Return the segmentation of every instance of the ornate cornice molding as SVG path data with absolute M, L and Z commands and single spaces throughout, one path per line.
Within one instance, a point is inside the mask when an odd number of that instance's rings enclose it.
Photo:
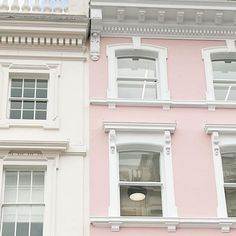
M 122 0 L 118 2 L 107 0 L 91 0 L 91 12 L 95 14 L 91 14 L 91 58 L 94 59 L 92 56 L 96 53 L 96 58 L 99 58 L 99 40 L 96 40 L 97 36 L 122 36 L 134 36 L 158 38 L 185 39 L 236 39 L 236 2 L 228 1 L 164 1 L 137 1 L 135 6 L 134 1 L 130 0 L 126 1 Z
M 89 19 L 85 16 L 59 14 L 61 15 L 53 14 L 43 14 L 21 13 L 1 13 L 0 20 L 0 47 L 7 47 L 12 48 L 12 46 L 18 48 L 32 48 L 64 50 L 84 50 L 84 48 L 88 34 L 89 24 Z

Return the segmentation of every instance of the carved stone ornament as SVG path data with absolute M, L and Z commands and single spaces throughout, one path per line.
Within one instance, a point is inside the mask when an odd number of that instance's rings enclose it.
M 95 61 L 99 60 L 100 56 L 100 33 L 98 32 L 94 32 L 91 34 L 90 41 L 90 56 L 93 61 Z

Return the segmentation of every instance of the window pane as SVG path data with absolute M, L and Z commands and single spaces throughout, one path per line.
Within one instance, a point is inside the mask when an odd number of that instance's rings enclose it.
M 135 58 L 129 57 L 131 58 L 118 58 L 118 76 L 125 77 L 134 77 L 151 78 L 156 77 L 156 61 L 152 59 L 141 58 L 133 57 Z
M 17 183 L 17 172 L 6 172 L 5 177 L 5 185 L 4 200 L 6 203 L 9 202 L 16 202 Z
M 11 97 L 22 97 L 22 89 L 14 88 L 12 88 L 11 91 Z
M 129 82 L 129 83 L 122 82 L 118 82 L 118 97 L 121 98 L 136 98 L 140 99 L 142 98 L 143 84 L 145 82 L 140 83 L 136 82 L 136 83 Z
M 22 102 L 20 101 L 11 101 L 11 109 L 21 109 Z
M 23 109 L 34 109 L 34 102 L 32 101 L 24 101 L 23 104 Z
M 23 111 L 23 119 L 33 119 L 34 117 L 34 111 Z
M 24 87 L 27 88 L 34 88 L 35 86 L 35 80 L 29 80 L 31 79 L 27 80 L 29 79 L 25 80 L 24 81 Z
M 119 166 L 120 180 L 123 181 L 132 181 L 153 182 L 160 182 L 159 161 L 159 153 L 147 152 L 130 151 L 128 152 L 120 152 L 119 155 Z
M 21 119 L 21 110 L 11 110 L 10 113 L 10 119 Z
M 231 87 L 231 88 L 228 98 L 229 101 L 236 101 L 236 87 Z
M 11 82 L 11 86 L 14 87 L 20 87 L 21 89 L 22 85 L 23 80 L 21 79 L 12 79 Z
M 162 216 L 162 212 L 161 193 L 161 187 L 155 186 L 156 187 L 132 186 L 121 186 L 120 188 L 121 216 Z M 142 200 L 137 201 L 133 200 L 131 200 L 131 196 L 132 194 L 136 194 L 138 193 L 142 193 L 145 198 Z
M 37 88 L 47 88 L 47 82 L 49 81 L 45 80 L 37 80 Z
M 3 207 L 3 211 L 2 228 L 2 236 L 14 236 L 15 228 L 16 209 L 15 207 Z
M 35 90 L 33 89 L 24 89 L 24 97 L 30 98 L 34 98 L 34 94 Z
M 31 181 L 31 172 L 20 172 L 19 175 L 19 186 L 18 201 L 21 202 L 30 202 L 30 197 Z
M 47 90 L 45 89 L 37 89 L 36 94 L 36 98 L 47 98 Z
M 41 203 L 39 202 L 43 203 L 44 199 L 44 172 L 34 172 L 33 174 L 33 178 L 32 195 L 32 202 L 36 202 Z
M 25 207 L 21 206 L 17 208 L 17 221 L 16 236 L 28 236 L 29 232 L 29 221 L 30 211 L 30 207 Z
M 31 217 L 31 229 L 30 236 L 42 236 L 43 234 L 43 215 L 44 207 L 38 206 L 39 207 L 34 206 L 33 208 L 32 206 Z
M 225 193 L 227 208 L 228 216 L 231 217 L 236 217 L 236 188 L 231 188 L 226 187 L 225 189 Z
M 215 99 L 218 100 L 225 101 L 226 96 L 229 88 L 229 86 L 226 86 L 222 87 L 224 86 L 219 86 L 215 85 L 214 87 L 215 93 Z
M 35 119 L 38 120 L 46 120 L 46 111 L 36 111 Z
M 223 79 L 227 80 L 228 79 L 232 80 L 232 79 L 236 81 L 236 62 L 234 61 L 227 60 L 225 61 L 221 60 L 223 61 L 214 61 L 212 62 L 213 70 L 213 75 L 214 79 Z
M 41 110 L 46 110 L 47 108 L 47 102 L 36 102 L 36 109 Z
M 157 99 L 157 84 L 153 82 L 154 83 L 147 83 L 145 88 L 144 99 L 151 99 L 149 100 Z
M 236 158 L 234 158 L 233 154 L 226 154 L 222 155 L 222 162 L 223 166 L 224 180 L 225 183 L 236 183 Z

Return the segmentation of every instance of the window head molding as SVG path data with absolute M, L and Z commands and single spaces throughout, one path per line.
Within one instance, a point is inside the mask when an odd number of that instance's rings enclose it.
M 119 161 L 122 153 L 126 153 L 125 156 L 130 152 L 138 158 L 142 152 L 143 158 L 151 155 L 150 152 L 155 153 L 159 156 L 161 173 L 161 182 L 151 182 L 149 183 L 145 182 L 141 184 L 146 185 L 147 191 L 151 189 L 147 188 L 153 185 L 158 186 L 160 192 L 160 186 L 166 186 L 161 188 L 161 198 L 162 216 L 175 217 L 177 216 L 177 210 L 175 204 L 172 170 L 171 149 L 171 133 L 173 133 L 176 127 L 175 123 L 166 124 L 160 123 L 153 124 L 133 122 L 128 123 L 126 122 L 104 122 L 104 131 L 109 134 L 109 163 L 110 185 L 110 199 L 109 216 L 120 217 L 121 212 L 120 205 L 121 201 L 119 193 L 120 189 L 118 186 L 131 186 L 139 184 L 134 182 L 124 183 L 119 178 Z M 126 188 L 122 190 L 122 194 L 127 190 Z M 124 198 L 126 195 L 122 195 L 124 200 Z M 156 207 L 160 210 L 160 206 Z
M 235 42 L 230 40 L 230 42 L 226 42 L 227 46 L 214 47 L 210 48 L 206 48 L 202 50 L 202 57 L 204 61 L 205 66 L 206 88 L 207 86 L 206 96 L 206 100 L 210 102 L 211 101 L 231 102 L 236 100 L 236 82 L 234 65 L 230 66 L 232 63 L 236 63 L 236 53 Z
M 107 98 L 118 98 L 123 99 L 130 96 L 138 100 L 169 100 L 170 97 L 168 89 L 167 76 L 167 50 L 166 48 L 148 45 L 141 44 L 138 48 L 133 44 L 122 44 L 118 45 L 107 45 L 108 69 L 108 83 Z M 130 91 L 128 96 L 126 91 Z M 132 94 L 130 92 L 131 90 Z

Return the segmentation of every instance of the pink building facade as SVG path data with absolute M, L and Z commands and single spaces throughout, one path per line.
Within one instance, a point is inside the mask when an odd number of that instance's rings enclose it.
M 173 233 L 179 236 L 191 235 L 216 236 L 224 234 L 236 235 L 236 96 L 236 54 L 235 39 L 236 35 L 235 16 L 236 3 L 223 1 L 173 1 L 136 1 L 121 1 L 114 3 L 108 0 L 100 1 L 92 0 L 91 5 L 91 19 L 90 104 L 90 208 L 91 236 L 159 235 L 163 236 Z

